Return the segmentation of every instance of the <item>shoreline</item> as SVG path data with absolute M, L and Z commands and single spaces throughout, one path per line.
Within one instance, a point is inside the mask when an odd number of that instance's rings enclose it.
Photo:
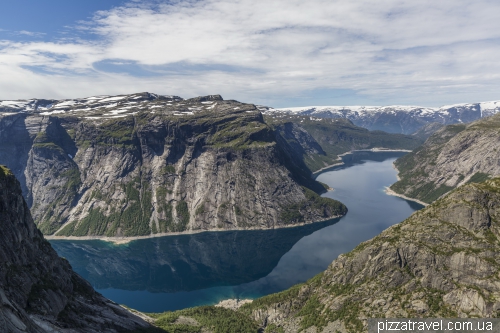
M 312 177 L 313 176 L 327 169 L 344 164 L 341 157 L 350 154 L 354 154 L 352 153 L 361 151 L 378 152 L 410 152 L 413 150 L 399 149 L 391 149 L 379 148 L 375 147 L 377 148 L 365 149 L 353 150 L 337 155 L 338 157 L 337 162 L 333 164 L 329 165 L 328 165 L 311 173 Z
M 206 232 L 242 231 L 251 230 L 271 230 L 288 228 L 299 227 L 314 223 L 319 223 L 345 216 L 344 214 L 340 216 L 335 216 L 315 221 L 306 221 L 298 224 L 290 225 L 285 225 L 272 228 L 268 228 L 264 229 L 255 227 L 249 228 L 218 229 L 204 230 L 190 230 L 181 232 L 161 233 L 153 234 L 142 236 L 120 237 L 94 236 L 64 236 L 44 235 L 45 240 L 65 240 L 72 241 L 99 240 L 111 243 L 115 245 L 124 245 L 136 240 L 157 238 L 162 237 L 196 234 Z M 320 169 L 312 173 L 313 176 L 329 168 L 345 164 L 340 157 L 359 151 L 384 152 L 411 152 L 411 150 L 397 149 L 372 148 L 370 149 L 353 150 L 338 155 L 338 162 Z M 390 189 L 386 188 L 390 193 L 386 191 L 387 194 L 401 197 L 407 200 L 414 201 L 425 206 L 428 205 L 415 199 L 408 198 L 398 194 Z M 335 189 L 330 187 L 325 191 L 329 192 Z
M 124 245 L 136 240 L 148 239 L 172 236 L 187 235 L 197 234 L 205 232 L 215 232 L 238 231 L 265 230 L 272 230 L 289 228 L 300 227 L 316 223 L 320 223 L 343 217 L 344 215 L 338 215 L 314 221 L 308 221 L 296 224 L 279 226 L 274 228 L 265 228 L 267 229 L 253 227 L 251 228 L 238 228 L 219 230 L 220 229 L 202 230 L 190 230 L 181 232 L 163 233 L 154 234 L 142 236 L 120 237 L 94 236 L 65 236 L 43 235 L 46 240 L 63 240 L 74 241 L 99 240 L 111 243 L 115 245 Z
M 424 206 L 425 207 L 429 205 L 430 204 L 421 201 L 417 199 L 411 198 L 400 194 L 396 192 L 395 192 L 388 187 L 385 187 L 384 192 L 388 195 L 399 197 L 406 200 L 415 202 Z
M 385 187 L 384 192 L 389 195 L 399 197 L 409 201 L 412 201 L 422 205 L 425 207 L 429 205 L 429 204 L 414 198 L 411 198 L 404 195 L 398 193 L 394 191 L 389 187 Z M 397 175 L 396 173 L 397 181 L 399 181 L 401 180 L 399 176 L 399 171 L 393 162 L 392 166 L 395 171 L 396 169 Z

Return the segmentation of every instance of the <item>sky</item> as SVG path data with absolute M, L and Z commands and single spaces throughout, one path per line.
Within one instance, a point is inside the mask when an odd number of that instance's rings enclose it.
M 218 93 L 227 99 L 276 107 L 316 105 L 406 105 L 439 106 L 449 104 L 500 100 L 500 1 L 494 0 L 268 0 L 172 0 L 131 1 L 113 0 L 1 0 L 0 5 L 0 100 L 36 98 L 51 98 L 58 99 L 133 93 L 146 91 L 166 95 L 177 95 L 185 98 Z

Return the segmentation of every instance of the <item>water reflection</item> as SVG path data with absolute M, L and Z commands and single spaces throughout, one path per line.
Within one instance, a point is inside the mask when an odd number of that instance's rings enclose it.
M 323 195 L 343 202 L 350 210 L 338 223 L 334 221 L 287 229 L 260 231 L 212 232 L 193 235 L 173 236 L 132 242 L 124 246 L 115 246 L 99 241 L 51 241 L 57 252 L 68 259 L 76 271 L 87 279 L 105 296 L 117 302 L 145 312 L 158 312 L 214 303 L 226 298 L 254 298 L 283 290 L 312 277 L 325 269 L 339 254 L 348 252 L 360 243 L 377 235 L 389 226 L 402 221 L 422 206 L 384 193 L 384 187 L 396 182 L 396 173 L 392 166 L 392 161 L 405 154 L 400 152 L 358 152 L 342 157 L 345 164 L 325 171 L 316 178 L 335 189 Z
M 219 286 L 244 284 L 261 278 L 269 274 L 276 266 L 283 255 L 288 252 L 299 239 L 336 222 L 338 219 L 320 223 L 316 223 L 300 227 L 271 230 L 232 231 L 224 232 L 208 232 L 190 235 L 173 236 L 135 241 L 125 245 L 114 245 L 101 241 L 52 241 L 52 245 L 60 255 L 68 259 L 76 272 L 92 283 L 95 288 L 100 289 L 111 288 L 129 290 L 146 290 L 152 292 L 169 292 L 188 291 Z

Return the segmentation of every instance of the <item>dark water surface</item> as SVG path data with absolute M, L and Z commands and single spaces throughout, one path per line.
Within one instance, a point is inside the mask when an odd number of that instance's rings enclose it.
M 384 187 L 396 182 L 396 173 L 392 166 L 392 161 L 405 154 L 398 152 L 357 152 L 343 157 L 345 164 L 325 171 L 317 176 L 318 180 L 331 186 L 335 190 L 324 195 L 342 201 L 350 210 L 344 218 L 300 227 L 261 231 L 208 232 L 191 235 L 172 236 L 134 241 L 124 245 L 115 245 L 101 241 L 51 241 L 52 245 L 60 255 L 68 259 L 75 271 L 84 277 L 104 296 L 117 302 L 144 312 L 160 312 L 207 304 L 213 304 L 228 298 L 254 298 L 283 290 L 308 279 L 322 271 L 340 254 L 351 250 L 360 243 L 375 236 L 388 227 L 403 220 L 423 206 L 384 193 Z

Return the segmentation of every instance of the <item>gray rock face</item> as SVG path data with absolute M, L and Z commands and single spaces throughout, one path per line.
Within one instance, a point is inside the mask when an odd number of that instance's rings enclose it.
M 500 146 L 500 114 L 490 117 L 479 120 L 467 125 L 462 124 L 447 126 L 435 132 L 422 146 L 411 153 L 397 160 L 394 164 L 400 172 L 400 180 L 391 186 L 392 191 L 429 203 L 452 189 L 469 182 L 484 181 L 487 177 L 500 175 L 500 155 L 498 150 Z
M 58 257 L 56 253 L 38 230 L 32 220 L 28 207 L 21 194 L 19 183 L 7 168 L 0 167 L 0 332 L 113 332 L 132 331 L 137 329 L 150 327 L 150 325 L 94 291 L 90 284 L 74 273 L 66 260 Z
M 266 229 L 313 222 L 345 214 L 345 206 L 330 199 L 322 199 L 315 193 L 324 190 L 320 184 L 310 179 L 310 172 L 298 154 L 265 123 L 259 110 L 253 105 L 224 100 L 217 95 L 186 100 L 148 95 L 101 98 L 92 111 L 81 111 L 87 102 L 78 104 L 60 103 L 43 112 L 39 110 L 26 114 L 17 114 L 0 117 L 0 134 L 7 144 L 0 148 L 0 162 L 12 167 L 21 180 L 25 196 L 37 225 L 43 233 L 65 236 L 99 236 L 122 237 L 209 230 Z
M 297 332 L 301 329 L 306 329 L 310 332 L 330 332 L 333 326 L 341 332 L 361 332 L 367 330 L 366 318 L 375 317 L 397 318 L 420 317 L 472 317 L 489 318 L 498 316 L 500 309 L 500 240 L 500 177 L 483 183 L 463 186 L 418 212 L 400 224 L 391 227 L 375 238 L 361 244 L 351 252 L 341 256 L 331 264 L 327 270 L 306 283 L 279 294 L 264 297 L 243 308 L 264 326 L 282 326 L 285 332 Z

